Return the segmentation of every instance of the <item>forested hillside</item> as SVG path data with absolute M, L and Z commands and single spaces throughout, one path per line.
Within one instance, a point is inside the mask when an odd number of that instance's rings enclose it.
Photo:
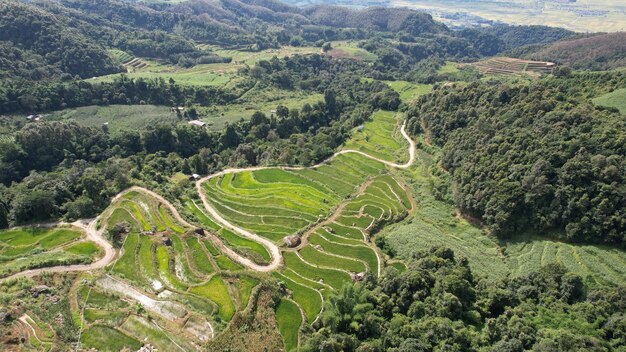
M 326 6 L 294 7 L 275 0 L 205 0 L 171 1 L 107 0 L 0 0 L 0 351 L 132 351 L 489 352 L 626 351 L 626 121 L 625 117 L 626 67 L 623 34 L 579 34 L 553 27 L 496 25 L 486 28 L 452 30 L 423 12 L 403 8 Z
M 626 52 L 626 33 L 622 32 L 617 33 L 589 35 L 579 37 L 560 41 L 550 45 L 542 46 L 533 46 L 512 51 L 514 56 L 535 60 L 546 60 L 569 66 L 577 69 L 596 70 L 606 70 L 624 67 L 626 63 L 624 56 L 624 52 Z
M 495 35 L 488 31 L 452 32 L 426 14 L 404 9 L 369 8 L 362 10 L 351 10 L 339 7 L 319 6 L 305 10 L 271 1 L 255 2 L 193 0 L 174 5 L 152 5 L 127 3 L 115 0 L 95 1 L 63 0 L 59 2 L 36 1 L 26 4 L 15 1 L 2 3 L 1 42 L 0 71 L 17 70 L 10 78 L 59 78 L 62 74 L 85 78 L 123 71 L 122 67 L 104 50 L 113 48 L 135 56 L 154 58 L 183 66 L 229 61 L 230 57 L 220 57 L 209 50 L 197 48 L 196 43 L 221 45 L 255 51 L 290 44 L 297 46 L 314 45 L 320 47 L 326 42 L 337 40 L 367 39 L 376 34 L 376 40 L 362 46 L 367 50 L 381 56 L 378 70 L 387 75 L 390 68 L 406 71 L 409 65 L 434 56 L 444 59 L 465 60 L 490 55 L 525 44 L 550 42 L 563 38 L 568 32 L 540 27 L 514 27 L 502 29 Z M 26 55 L 32 55 L 21 66 L 11 62 Z M 522 41 L 515 37 L 536 38 Z
M 82 78 L 122 71 L 121 67 L 115 64 L 102 47 L 95 44 L 79 30 L 70 28 L 46 11 L 12 1 L 0 3 L 0 43 L 4 49 L 1 70 L 17 69 L 10 76 L 40 79 L 49 76 L 54 76 L 59 73 L 64 73 Z M 28 62 L 28 56 L 32 56 L 36 62 L 35 67 L 12 67 L 8 65 L 19 65 L 20 61 Z M 44 73 L 34 74 L 35 78 L 28 72 L 32 69 L 36 69 L 44 64 L 49 66 L 44 69 L 50 72 L 41 77 Z
M 505 83 L 491 85 L 476 83 L 461 87 L 442 87 L 419 99 L 409 113 L 414 133 L 420 132 L 422 125 L 433 142 L 444 147 L 442 162 L 444 167 L 451 172 L 455 183 L 455 203 L 465 212 L 483 219 L 494 234 L 504 237 L 513 236 L 527 230 L 562 229 L 562 237 L 574 241 L 607 242 L 624 246 L 626 229 L 624 209 L 626 204 L 624 144 L 626 125 L 618 112 L 595 109 L 591 102 L 591 98 L 624 86 L 626 82 L 626 76 L 621 72 L 596 74 L 576 74 L 566 77 L 545 79 L 528 85 L 520 85 Z
M 390 267 L 381 280 L 347 287 L 330 297 L 321 316 L 318 330 L 306 344 L 305 351 L 423 351 L 479 351 L 485 349 L 492 351 L 571 351 L 575 350 L 596 351 L 619 349 L 622 344 L 623 319 L 619 313 L 625 309 L 623 292 L 616 289 L 585 291 L 580 276 L 567 272 L 559 264 L 545 267 L 526 276 L 494 283 L 488 283 L 475 278 L 465 259 L 457 257 L 450 249 L 433 248 L 427 251 L 416 252 L 408 261 L 406 271 L 401 273 Z

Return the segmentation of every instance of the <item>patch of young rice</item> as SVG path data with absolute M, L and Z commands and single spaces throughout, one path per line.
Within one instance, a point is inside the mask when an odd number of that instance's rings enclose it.
M 331 242 L 319 235 L 314 234 L 309 237 L 310 244 L 319 245 L 323 248 L 325 252 L 361 260 L 365 262 L 372 273 L 376 274 L 378 269 L 378 258 L 373 249 L 364 245 L 360 246 L 353 246 Z
M 198 271 L 203 274 L 208 275 L 214 273 L 215 269 L 212 264 L 210 259 L 208 258 L 207 253 L 203 250 L 202 245 L 197 237 L 193 236 L 188 236 L 185 240 L 186 245 L 189 249 L 191 265 Z
M 336 256 L 318 250 L 309 245 L 308 245 L 299 250 L 301 257 L 308 262 L 317 266 L 321 267 L 336 268 L 357 273 L 366 271 L 367 268 L 363 262 Z
M 276 309 L 276 321 L 280 332 L 283 337 L 286 352 L 288 352 L 296 350 L 298 346 L 298 335 L 299 329 L 302 323 L 302 317 L 297 304 L 290 300 L 286 299 L 281 299 Z
M 301 275 L 314 281 L 319 281 L 321 280 L 335 289 L 339 289 L 346 283 L 350 282 L 350 277 L 348 273 L 341 271 L 330 269 L 316 268 L 304 262 L 298 257 L 296 253 L 290 252 L 283 252 L 283 256 L 286 267 L 291 269 Z
M 293 300 L 302 308 L 309 324 L 313 322 L 321 311 L 322 307 L 322 299 L 320 295 L 316 290 L 298 283 L 275 271 L 272 275 L 285 284 L 286 288 L 291 291 Z
M 218 316 L 225 321 L 229 321 L 235 313 L 235 307 L 230 297 L 230 294 L 227 286 L 221 277 L 216 275 L 211 278 L 211 280 L 205 284 L 199 286 L 195 286 L 191 288 L 190 292 L 209 299 L 217 304 L 219 308 Z

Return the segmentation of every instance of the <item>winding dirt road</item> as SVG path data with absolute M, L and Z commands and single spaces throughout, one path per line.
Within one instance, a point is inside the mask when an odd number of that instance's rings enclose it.
M 259 265 L 242 256 L 231 250 L 228 256 L 249 268 L 258 271 L 266 272 L 275 270 L 280 266 L 281 256 L 279 247 L 273 242 L 252 232 L 246 230 L 234 224 L 223 218 L 217 210 L 212 206 L 207 197 L 202 190 L 202 184 L 216 177 L 220 177 L 232 173 L 236 173 L 248 171 L 256 171 L 265 169 L 276 168 L 276 166 L 261 166 L 259 167 L 237 168 L 226 169 L 203 178 L 197 181 L 196 188 L 199 195 L 207 212 L 219 223 L 226 228 L 263 245 L 270 253 L 272 257 L 272 262 L 267 265 Z M 416 147 L 415 143 L 410 137 L 406 131 L 406 121 L 401 128 L 401 134 L 409 142 L 409 160 L 403 164 L 399 164 L 378 158 L 357 150 L 347 149 L 336 152 L 331 157 L 312 167 L 317 168 L 331 161 L 339 155 L 351 153 L 355 153 L 380 162 L 390 167 L 395 168 L 405 169 L 411 166 L 415 162 Z M 301 170 L 307 167 L 297 167 L 281 166 L 277 167 L 286 170 Z
M 100 217 L 90 220 L 80 220 L 70 224 L 61 222 L 56 225 L 65 226 L 69 225 L 83 230 L 86 234 L 86 240 L 91 241 L 95 243 L 104 250 L 104 255 L 96 261 L 89 264 L 85 264 L 65 265 L 26 270 L 0 279 L 1 282 L 11 279 L 22 277 L 33 277 L 39 275 L 44 272 L 54 273 L 88 271 L 100 269 L 106 266 L 115 258 L 116 252 L 112 245 L 104 237 L 104 228 L 97 230 L 97 222 Z
M 277 269 L 281 263 L 281 252 L 278 246 L 273 242 L 252 232 L 246 230 L 231 223 L 222 217 L 218 211 L 213 207 L 202 190 L 202 184 L 210 179 L 228 174 L 249 171 L 254 171 L 277 167 L 275 166 L 262 167 L 236 168 L 226 169 L 198 180 L 196 187 L 206 211 L 219 223 L 226 228 L 263 245 L 271 253 L 272 261 L 266 265 L 260 265 L 247 258 L 242 256 L 227 246 L 216 236 L 211 236 L 221 250 L 230 258 L 250 269 L 261 272 L 268 272 Z M 19 277 L 31 277 L 39 275 L 44 272 L 58 273 L 65 272 L 74 272 L 95 270 L 103 268 L 113 261 L 116 255 L 115 249 L 104 237 L 104 227 L 98 230 L 97 225 L 99 220 L 103 217 L 104 213 L 94 219 L 88 220 L 80 220 L 70 224 L 64 223 L 59 223 L 55 225 L 70 225 L 81 229 L 87 234 L 86 239 L 94 242 L 104 250 L 104 255 L 95 262 L 88 264 L 64 265 L 45 268 L 26 270 L 1 279 L 0 282 Z M 356 153 L 394 168 L 406 169 L 414 163 L 415 159 L 416 147 L 415 143 L 406 132 L 406 121 L 401 128 L 401 134 L 409 142 L 409 160 L 403 164 L 399 164 L 378 158 L 357 150 L 345 149 L 337 152 L 327 159 L 311 168 L 317 168 L 329 162 L 341 154 Z M 169 208 L 173 215 L 181 224 L 191 228 L 195 227 L 184 219 L 170 202 L 158 194 L 142 187 L 134 186 L 117 194 L 111 201 L 112 204 L 128 192 L 137 191 L 145 193 L 156 199 Z M 307 167 L 298 167 L 284 166 L 279 168 L 287 170 L 301 170 Z

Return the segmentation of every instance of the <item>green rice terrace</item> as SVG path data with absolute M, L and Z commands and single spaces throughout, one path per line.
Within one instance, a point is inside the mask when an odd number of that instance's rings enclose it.
M 13 276 L 31 276 L 44 271 L 84 271 L 72 284 L 67 295 L 73 324 L 80 328 L 79 344 L 85 349 L 94 348 L 101 351 L 137 350 L 147 342 L 162 351 L 194 351 L 206 346 L 252 305 L 259 288 L 267 280 L 276 280 L 283 291 L 274 306 L 276 328 L 282 337 L 285 351 L 298 350 L 302 330 L 315 322 L 332 292 L 340 290 L 344 284 L 382 275 L 386 266 L 405 271 L 402 259 L 410 256 L 412 249 L 444 244 L 468 259 L 474 272 L 489 279 L 524 274 L 554 260 L 585 274 L 589 283 L 624 284 L 626 279 L 626 256 L 622 251 L 591 246 L 579 246 L 537 239 L 529 235 L 527 240 L 513 243 L 499 242 L 459 215 L 451 204 L 434 198 L 432 187 L 446 179 L 438 164 L 439 151 L 421 138 L 415 142 L 406 134 L 400 113 L 377 111 L 368 122 L 352 131 L 352 138 L 329 159 L 310 168 L 287 166 L 227 169 L 196 181 L 196 195 L 174 204 L 145 188 L 133 187 L 116 196 L 106 210 L 95 220 L 64 225 L 13 229 L 0 232 L 0 280 L 10 283 Z M 47 350 L 55 333 L 34 311 L 19 318 L 18 326 L 29 337 L 28 342 L 34 349 Z M 393 259 L 374 244 L 374 238 L 380 236 L 395 255 Z

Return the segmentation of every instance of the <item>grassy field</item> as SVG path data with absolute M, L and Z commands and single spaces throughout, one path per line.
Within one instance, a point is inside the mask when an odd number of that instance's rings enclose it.
M 626 115 L 626 88 L 622 88 L 614 91 L 610 93 L 603 95 L 592 100 L 595 105 L 606 107 L 610 107 L 618 109 L 622 114 Z
M 300 47 L 286 46 L 276 49 L 267 49 L 255 52 L 249 51 L 224 49 L 216 46 L 201 45 L 200 47 L 211 50 L 214 53 L 223 57 L 231 57 L 233 62 L 226 64 L 213 64 L 209 65 L 215 70 L 224 72 L 235 71 L 239 68 L 246 65 L 253 66 L 261 60 L 268 60 L 274 57 L 282 58 L 297 55 L 306 55 L 316 53 L 320 53 L 320 48 L 314 47 Z
M 144 131 L 150 126 L 162 124 L 175 124 L 180 122 L 175 113 L 171 112 L 169 107 L 149 105 L 111 105 L 109 106 L 89 106 L 62 110 L 50 113 L 46 118 L 50 120 L 70 120 L 75 121 L 84 126 L 100 128 L 106 124 L 110 133 L 114 135 L 124 131 L 132 130 L 135 131 Z
M 605 285 L 626 285 L 626 252 L 613 248 L 588 245 L 576 245 L 549 240 L 539 234 L 528 237 L 502 243 L 505 251 L 508 267 L 513 275 L 523 275 L 532 271 L 536 271 L 543 265 L 556 262 L 564 265 L 568 270 L 581 276 L 592 286 Z
M 246 120 L 250 118 L 254 112 L 259 111 L 264 113 L 269 117 L 278 105 L 282 105 L 290 109 L 301 109 L 304 104 L 314 104 L 323 100 L 322 94 L 313 94 L 307 93 L 297 90 L 291 91 L 273 88 L 254 88 L 245 93 L 239 100 L 232 104 L 224 105 L 216 105 L 208 107 L 198 107 L 198 111 L 202 121 L 206 122 L 208 126 L 213 129 L 218 130 L 222 128 L 228 123 L 233 123 L 242 119 Z
M 427 84 L 423 84 L 413 83 L 405 81 L 382 81 L 387 84 L 395 91 L 399 93 L 401 101 L 405 102 L 409 102 L 417 98 L 422 95 L 429 93 L 432 89 L 432 85 Z M 447 67 L 447 65 L 439 69 L 443 72 L 456 72 L 456 66 Z
M 67 252 L 79 255 L 91 257 L 98 257 L 102 253 L 102 249 L 98 245 L 93 242 L 86 241 L 88 242 L 80 242 L 70 246 L 66 250 Z
M 293 301 L 286 299 L 281 299 L 276 309 L 276 319 L 279 330 L 284 339 L 285 351 L 293 351 L 297 349 L 298 345 L 298 334 L 302 319 L 300 311 L 297 305 Z
M 84 331 L 81 341 L 84 346 L 88 348 L 94 348 L 100 351 L 115 352 L 123 350 L 124 349 L 137 350 L 144 344 L 139 341 L 111 327 L 100 325 L 95 325 Z
M 150 341 L 150 343 L 161 351 L 180 351 L 179 345 L 184 350 L 194 350 L 191 344 L 181 336 L 166 332 L 160 326 L 158 326 L 144 318 L 132 315 L 125 322 L 120 328 L 123 331 L 141 341 Z
M 222 86 L 228 83 L 232 78 L 234 74 L 225 72 L 223 70 L 217 69 L 215 65 L 223 65 L 221 64 L 208 64 L 198 65 L 191 68 L 185 68 L 147 59 L 141 59 L 147 66 L 138 68 L 126 65 L 128 72 L 123 73 L 130 78 L 140 78 L 149 79 L 162 78 L 167 82 L 171 79 L 180 84 L 207 86 Z M 115 79 L 120 77 L 122 74 L 114 74 L 95 78 L 87 80 L 91 83 L 111 82 Z
M 335 58 L 348 58 L 368 62 L 375 62 L 378 58 L 378 56 L 364 49 L 358 47 L 358 42 L 352 41 L 336 41 L 331 43 L 332 49 L 325 54 Z
M 238 285 L 238 289 L 240 308 L 243 309 L 247 306 L 253 289 L 258 285 L 260 281 L 258 279 L 246 276 L 241 276 Z
M 459 70 L 456 63 L 450 61 L 446 61 L 444 66 L 443 64 L 443 66 L 439 68 L 438 72 L 441 73 L 445 74 L 446 73 L 455 73 L 459 71 Z
M 399 121 L 396 113 L 387 111 L 377 111 L 373 115 L 371 120 L 366 122 L 363 126 L 357 128 L 352 132 L 352 136 L 345 145 L 345 149 L 355 149 L 388 161 L 403 163 L 408 160 L 408 155 L 407 150 L 408 144 L 401 134 L 399 126 Z
M 223 86 L 230 82 L 236 75 L 237 70 L 246 66 L 254 66 L 259 60 L 268 60 L 275 56 L 280 58 L 298 54 L 303 55 L 320 52 L 320 48 L 312 47 L 294 47 L 286 46 L 279 49 L 268 49 L 256 52 L 224 49 L 214 46 L 200 44 L 198 48 L 208 50 L 222 57 L 231 57 L 233 62 L 227 63 L 201 64 L 190 68 L 185 68 L 152 59 L 140 58 L 144 65 L 139 66 L 125 65 L 128 71 L 125 75 L 131 78 L 144 78 L 148 79 L 161 78 L 167 81 L 171 79 L 181 84 L 209 86 Z M 121 63 L 125 63 L 134 58 L 130 55 L 116 50 L 109 53 Z M 111 82 L 122 74 L 113 74 L 88 80 L 93 83 L 104 82 Z

